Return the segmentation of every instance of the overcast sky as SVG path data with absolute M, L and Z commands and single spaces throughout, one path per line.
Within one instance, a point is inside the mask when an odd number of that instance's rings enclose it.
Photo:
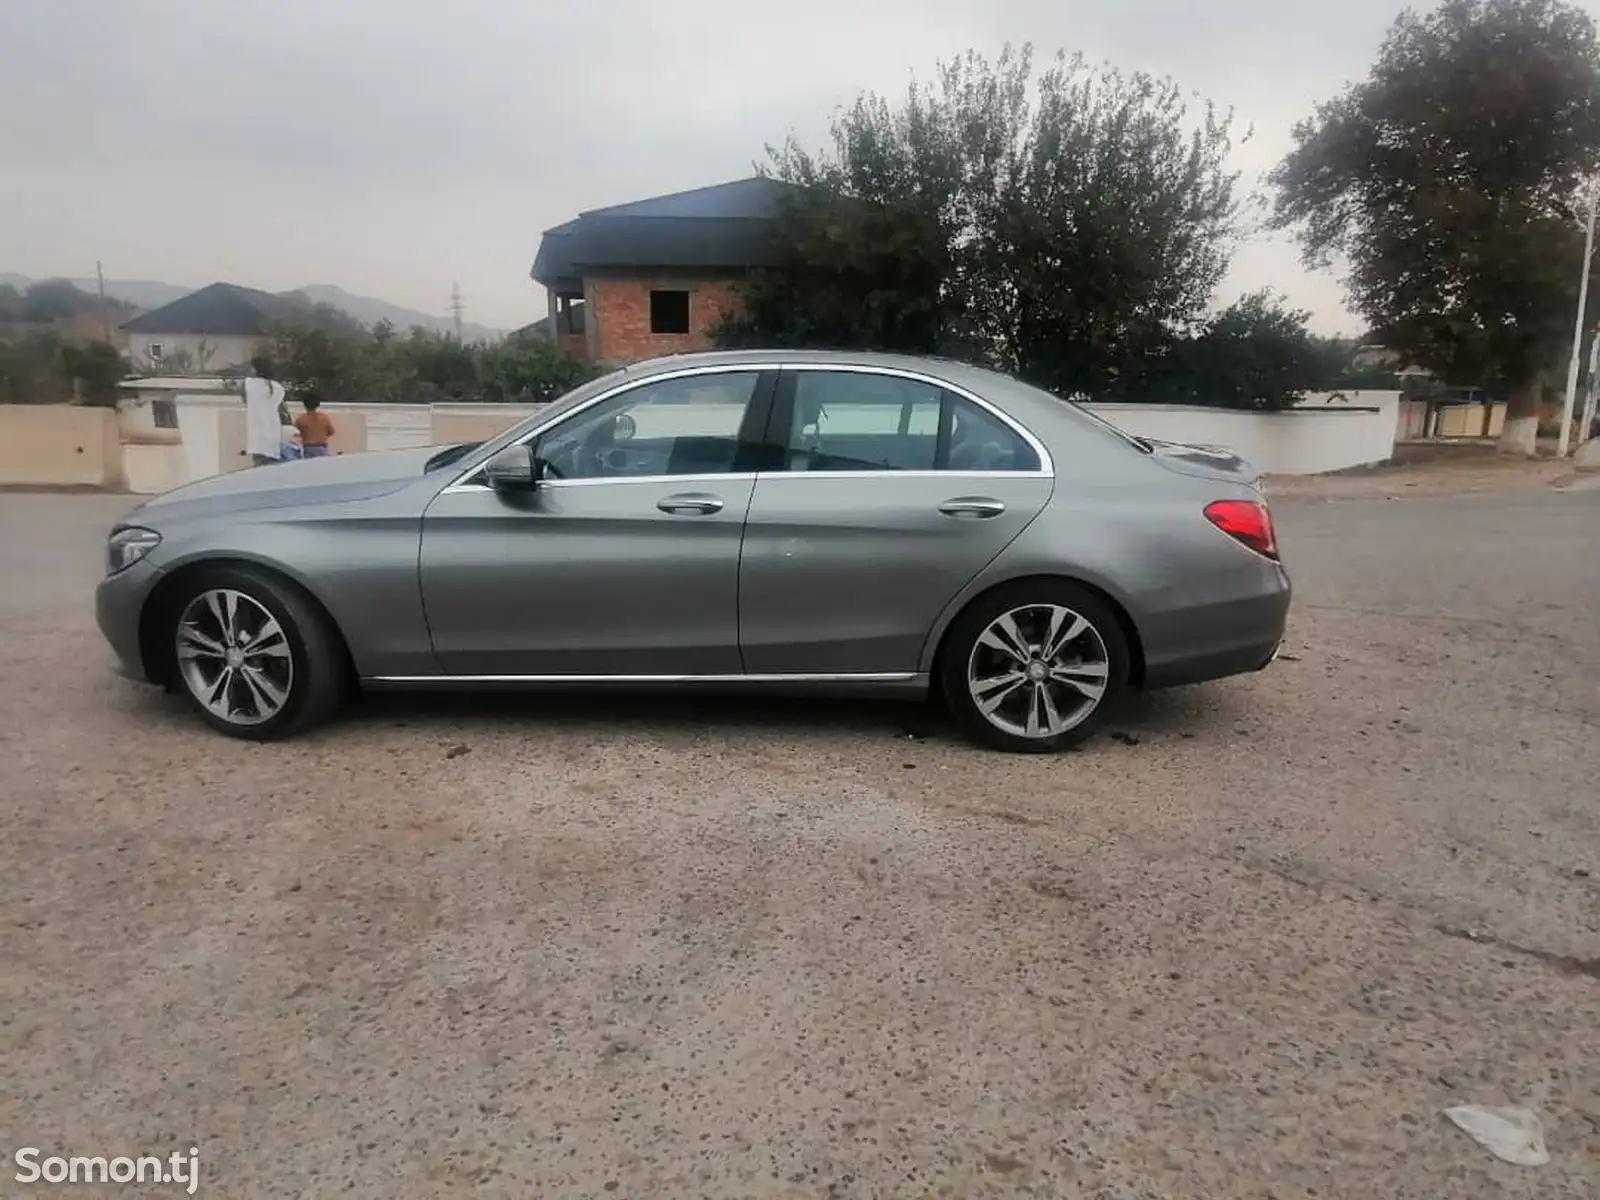
M 98 257 L 110 276 L 199 285 L 220 279 L 277 290 L 321 282 L 441 314 L 458 279 L 470 320 L 509 328 L 544 314 L 543 293 L 526 277 L 542 231 L 585 209 L 742 177 L 789 131 L 819 146 L 832 110 L 866 88 L 898 95 L 913 73 L 926 78 L 939 58 L 1030 40 L 1041 57 L 1061 49 L 1165 75 L 1236 113 L 1256 134 L 1236 155 L 1249 185 L 1285 151 L 1292 124 L 1367 69 L 1401 5 L 1394 0 L 1213 0 L 810 0 L 805 5 L 742 0 L 204 0 L 0 0 L 0 269 L 33 274 L 92 274 Z M 1314 313 L 1321 331 L 1353 330 L 1336 277 L 1304 273 L 1291 246 L 1260 240 L 1238 255 L 1228 293 L 1272 285 Z

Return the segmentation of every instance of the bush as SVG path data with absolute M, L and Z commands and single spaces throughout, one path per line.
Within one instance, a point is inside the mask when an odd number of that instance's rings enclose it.
M 549 338 L 513 337 L 499 342 L 464 344 L 453 337 L 415 328 L 402 337 L 382 322 L 371 330 L 327 325 L 279 326 L 273 332 L 267 352 L 277 375 L 293 392 L 314 389 L 328 402 L 429 403 L 445 401 L 534 402 L 552 399 L 597 374 L 596 369 L 565 354 Z
M 8 340 L 0 338 L 0 403 L 63 403 L 78 400 L 86 404 L 110 407 L 116 404 L 119 383 L 127 373 L 125 362 L 115 348 L 103 342 L 89 342 L 72 339 L 53 330 L 31 330 Z

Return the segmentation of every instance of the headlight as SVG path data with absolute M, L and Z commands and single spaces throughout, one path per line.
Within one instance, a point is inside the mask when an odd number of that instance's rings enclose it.
M 160 535 L 152 530 L 135 527 L 121 529 L 112 533 L 107 543 L 107 566 L 109 574 L 116 574 L 142 559 L 152 551 L 161 541 Z

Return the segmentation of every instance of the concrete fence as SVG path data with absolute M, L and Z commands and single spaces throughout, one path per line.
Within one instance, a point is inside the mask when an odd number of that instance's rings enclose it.
M 120 411 L 64 406 L 0 406 L 0 484 L 43 485 L 79 484 L 151 494 L 247 465 L 244 412 L 237 395 L 179 392 L 159 406 L 144 400 L 130 400 Z M 1163 440 L 1227 447 L 1270 474 L 1314 474 L 1383 462 L 1391 456 L 1397 435 L 1404 435 L 1399 394 L 1391 392 L 1356 392 L 1314 396 L 1293 410 L 1271 413 L 1145 404 L 1095 404 L 1090 409 L 1132 434 Z M 486 440 L 536 411 L 534 406 L 449 404 L 432 405 L 358 404 L 325 406 L 335 425 L 334 453 L 352 453 Z
M 1285 475 L 1317 474 L 1380 463 L 1390 459 L 1399 430 L 1400 393 L 1362 391 L 1311 395 L 1298 407 L 1280 412 L 1262 412 L 1168 405 L 1092 404 L 1087 408 L 1129 433 L 1158 440 L 1225 447 L 1236 452 L 1265 473 Z
M 0 485 L 121 489 L 125 484 L 118 416 L 114 409 L 63 405 L 0 405 Z

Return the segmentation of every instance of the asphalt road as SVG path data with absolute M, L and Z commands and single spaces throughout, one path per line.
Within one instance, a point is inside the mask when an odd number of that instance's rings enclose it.
M 381 698 L 306 742 L 258 748 L 209 736 L 170 699 L 108 677 L 88 606 L 104 529 L 125 499 L 0 494 L 0 1153 L 0 1194 L 13 1195 L 13 1147 L 87 1156 L 198 1150 L 202 1195 L 608 1195 L 1552 1197 L 1600 1192 L 1600 491 L 1276 501 L 1297 593 L 1286 658 L 1261 675 L 1141 699 L 1114 731 L 1080 753 L 1044 760 L 981 753 L 908 707 L 697 700 Z M 1439 1117 L 1458 1103 L 1527 1104 L 1543 1117 L 1553 1161 L 1535 1169 L 1498 1163 Z

